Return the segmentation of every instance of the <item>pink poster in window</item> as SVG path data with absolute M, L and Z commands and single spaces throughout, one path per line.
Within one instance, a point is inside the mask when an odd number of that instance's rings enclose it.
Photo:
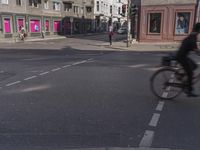
M 4 21 L 4 29 L 5 33 L 11 33 L 10 20 L 10 18 L 5 18 Z
M 45 29 L 48 33 L 49 29 L 49 20 L 46 20 L 45 25 Z
M 18 24 L 18 31 L 20 31 L 23 26 L 24 28 L 24 19 L 19 19 L 17 20 Z
M 40 26 L 40 20 L 30 20 L 30 24 L 31 32 L 40 32 L 41 27 Z
M 60 21 L 54 21 L 54 32 L 59 32 L 60 30 Z

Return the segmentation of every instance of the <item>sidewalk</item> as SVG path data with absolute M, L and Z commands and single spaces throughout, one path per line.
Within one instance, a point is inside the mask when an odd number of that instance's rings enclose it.
M 90 39 L 86 39 L 84 43 L 84 37 L 87 36 L 102 35 L 106 33 L 91 33 L 89 34 L 82 34 L 74 35 L 71 37 L 67 37 L 58 35 L 50 36 L 46 36 L 44 39 L 40 37 L 29 37 L 24 41 L 18 40 L 20 41 L 15 41 L 13 38 L 9 40 L 10 39 L 6 39 L 0 40 L 0 48 L 13 49 L 11 48 L 20 49 L 27 49 L 27 45 L 29 48 L 42 49 L 61 49 L 68 46 L 69 47 L 80 50 L 100 50 L 105 51 L 103 50 L 118 51 L 126 51 L 145 52 L 164 52 L 175 51 L 179 48 L 180 44 L 181 43 L 175 42 L 164 42 L 150 43 L 146 43 L 142 42 L 142 43 L 135 42 L 130 45 L 130 47 L 127 47 L 127 43 L 123 40 L 119 39 L 115 39 L 112 46 L 109 45 L 109 42 L 103 42 L 99 41 L 93 42 L 91 43 Z M 66 39 L 66 42 L 54 44 L 57 41 L 52 41 L 54 40 L 58 40 L 60 39 Z M 81 43 L 78 41 L 81 40 L 81 39 L 75 37 L 83 37 Z M 36 44 L 32 42 L 40 42 Z M 43 41 L 47 41 L 49 42 L 41 42 Z M 47 40 L 52 40 L 50 42 Z
M 29 37 L 25 38 L 25 40 L 23 41 L 18 38 L 19 37 L 8 38 L 0 39 L 0 43 L 15 43 L 30 42 L 44 41 L 51 40 L 56 40 L 68 38 L 78 37 L 91 36 L 103 34 L 106 34 L 104 33 L 87 33 L 85 34 L 75 34 L 71 36 L 57 35 L 45 36 L 45 38 L 43 38 L 39 36 L 33 37 Z
M 175 51 L 179 48 L 180 44 L 179 42 L 166 42 L 150 43 L 146 43 L 142 42 L 142 43 L 135 42 L 131 44 L 130 43 L 130 47 L 127 47 L 127 43 L 125 41 L 121 41 L 119 42 L 113 42 L 113 44 L 111 47 L 108 43 L 104 43 L 101 45 L 103 45 L 108 48 L 108 47 L 114 49 L 124 51 L 130 51 L 145 52 L 143 51 L 150 52 L 162 52 Z
M 79 149 L 64 149 L 67 150 L 171 150 L 173 149 L 163 148 L 83 148 Z M 177 148 L 176 150 L 178 150 Z

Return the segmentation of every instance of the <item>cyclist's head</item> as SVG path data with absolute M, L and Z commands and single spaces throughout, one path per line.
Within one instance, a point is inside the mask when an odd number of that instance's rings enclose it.
M 200 33 L 200 23 L 196 23 L 193 28 L 193 32 Z

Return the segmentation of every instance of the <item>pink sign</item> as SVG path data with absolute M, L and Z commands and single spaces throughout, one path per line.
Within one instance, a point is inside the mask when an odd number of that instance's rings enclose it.
M 5 33 L 11 33 L 10 20 L 10 18 L 5 18 L 4 21 L 4 29 Z
M 40 20 L 30 20 L 30 24 L 31 32 L 40 32 L 41 27 L 40 26 Z
M 54 32 L 59 32 L 60 30 L 60 21 L 54 21 Z
M 46 20 L 45 22 L 45 26 L 47 33 L 49 30 L 49 20 Z
M 24 28 L 24 19 L 19 19 L 17 20 L 18 26 L 18 31 L 20 31 L 23 26 Z

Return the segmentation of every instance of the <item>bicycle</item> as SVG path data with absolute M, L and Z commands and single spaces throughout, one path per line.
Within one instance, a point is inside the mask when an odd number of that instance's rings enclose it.
M 169 58 L 165 57 L 165 60 L 162 61 L 162 64 L 158 70 L 151 76 L 150 81 L 150 87 L 153 94 L 159 98 L 166 100 L 171 100 L 175 98 L 181 94 L 182 92 L 186 92 L 187 90 L 187 76 L 180 64 L 174 59 L 176 58 Z M 197 74 L 197 75 L 193 77 L 193 84 L 197 84 L 200 79 L 200 73 Z

